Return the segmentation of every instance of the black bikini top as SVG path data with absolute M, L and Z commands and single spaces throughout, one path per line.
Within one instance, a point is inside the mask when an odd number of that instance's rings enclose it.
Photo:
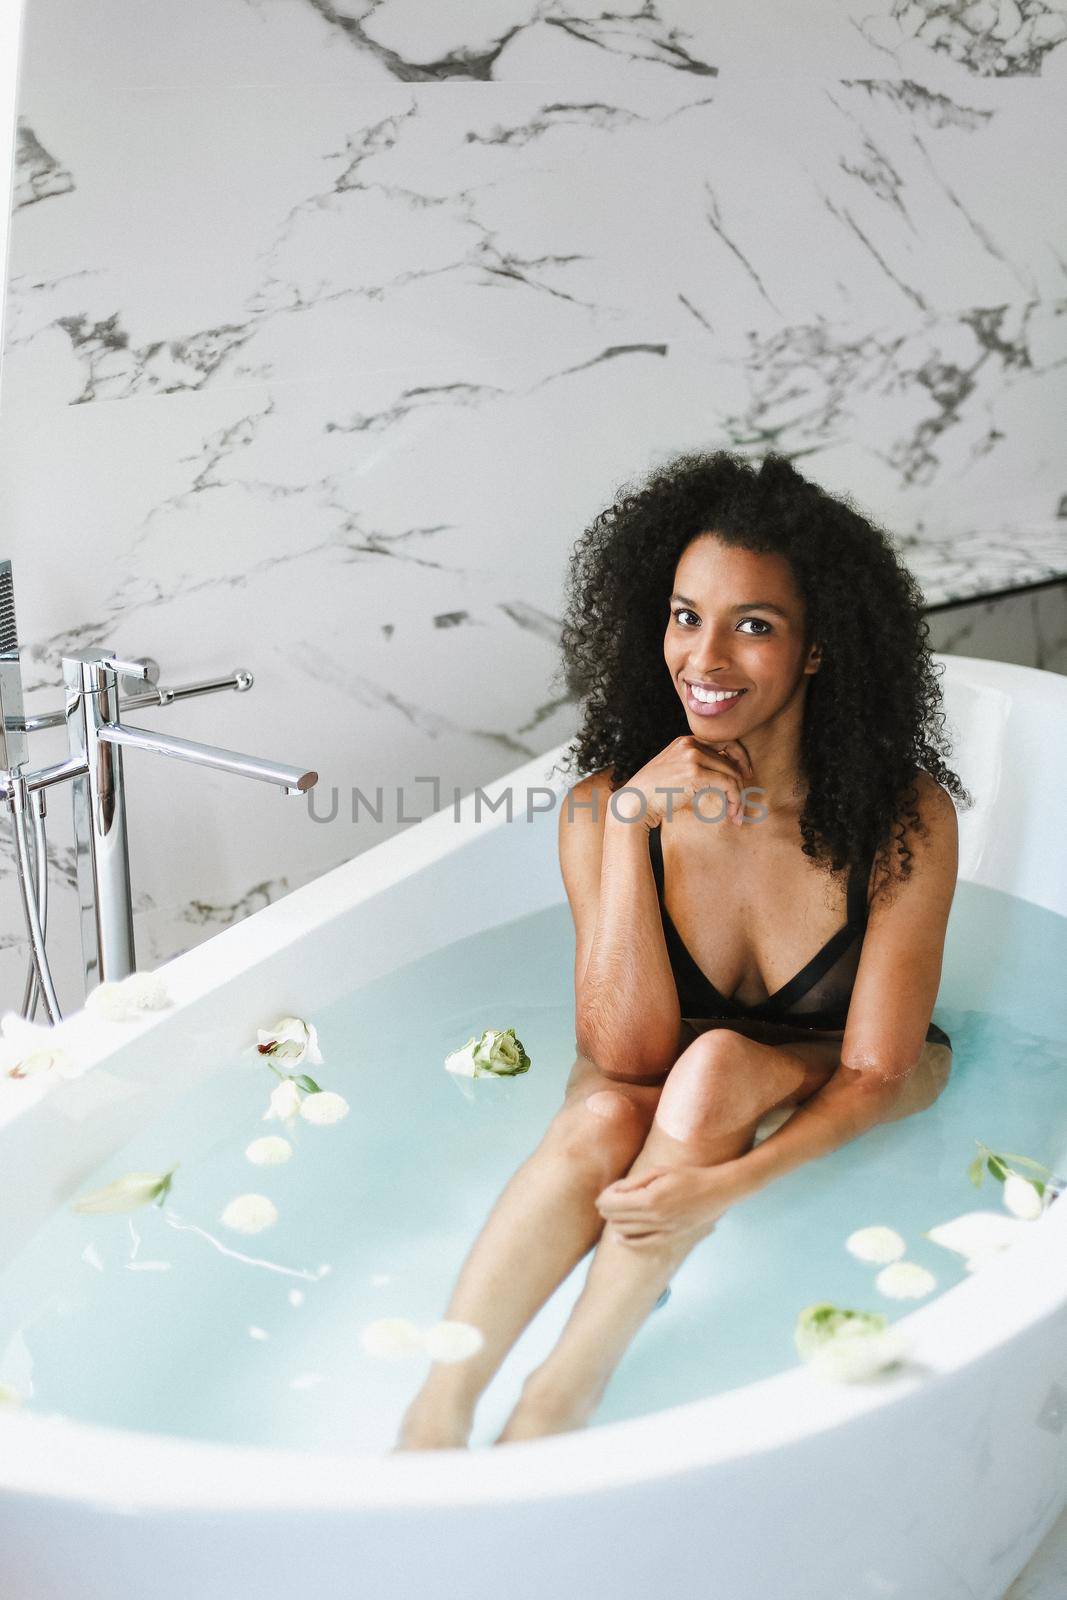
M 704 974 L 681 939 L 664 905 L 663 884 L 664 877 L 660 825 L 649 831 L 650 856 L 657 887 L 668 954 L 676 980 L 682 1016 L 698 1018 L 739 1018 L 796 1023 L 802 1026 L 821 1029 L 844 1029 L 868 916 L 867 893 L 871 862 L 854 864 L 848 880 L 847 921 L 793 978 L 763 1001 L 750 1006 L 723 996 Z

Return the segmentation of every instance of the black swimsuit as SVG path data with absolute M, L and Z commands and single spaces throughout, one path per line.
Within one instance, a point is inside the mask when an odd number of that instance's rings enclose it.
M 846 923 L 794 977 L 763 1001 L 750 1006 L 723 996 L 704 974 L 681 939 L 664 905 L 664 876 L 660 826 L 649 831 L 650 856 L 658 894 L 667 949 L 676 982 L 682 1017 L 738 1019 L 786 1023 L 794 1027 L 830 1030 L 844 1030 L 868 916 L 867 893 L 871 862 L 854 865 L 849 879 Z M 948 1035 L 931 1020 L 925 1040 L 952 1046 Z

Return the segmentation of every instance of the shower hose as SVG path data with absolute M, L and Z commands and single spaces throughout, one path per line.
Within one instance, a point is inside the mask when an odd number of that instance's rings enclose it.
M 12 790 L 10 806 L 14 836 L 17 875 L 29 940 L 29 960 L 21 1014 L 24 1019 L 32 1021 L 36 1010 L 38 998 L 42 998 L 49 1022 L 56 1025 L 62 1018 L 47 958 L 46 944 L 48 884 L 45 824 L 41 798 L 35 801 L 22 776 L 12 772 Z M 26 827 L 26 811 L 32 805 L 34 819 L 34 837 L 32 858 Z

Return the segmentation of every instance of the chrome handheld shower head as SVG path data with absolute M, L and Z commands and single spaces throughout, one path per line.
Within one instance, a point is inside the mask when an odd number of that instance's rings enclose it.
M 24 725 L 23 690 L 14 602 L 11 563 L 7 560 L 0 562 L 0 770 L 17 771 L 28 761 L 28 743 Z

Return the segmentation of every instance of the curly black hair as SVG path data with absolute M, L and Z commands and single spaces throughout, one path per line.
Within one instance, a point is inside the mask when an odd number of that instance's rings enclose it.
M 820 669 L 809 678 L 801 740 L 802 774 L 809 786 L 799 823 L 804 853 L 835 872 L 878 853 L 891 878 L 890 838 L 896 829 L 900 878 L 910 876 L 909 834 L 923 834 L 915 778 L 924 769 L 960 803 L 974 804 L 957 775 L 947 767 L 939 667 L 931 658 L 921 591 L 888 537 L 846 497 L 835 496 L 803 477 L 784 456 L 770 452 L 758 466 L 732 451 L 680 453 L 638 485 L 625 485 L 580 537 L 570 556 L 561 645 L 566 686 L 583 707 L 579 731 L 560 766 L 586 774 L 607 768 L 613 792 L 674 738 L 692 732 L 663 658 L 663 638 L 677 562 L 693 538 L 711 531 L 731 546 L 786 557 L 806 606 L 806 649 L 817 640 L 822 646 Z

